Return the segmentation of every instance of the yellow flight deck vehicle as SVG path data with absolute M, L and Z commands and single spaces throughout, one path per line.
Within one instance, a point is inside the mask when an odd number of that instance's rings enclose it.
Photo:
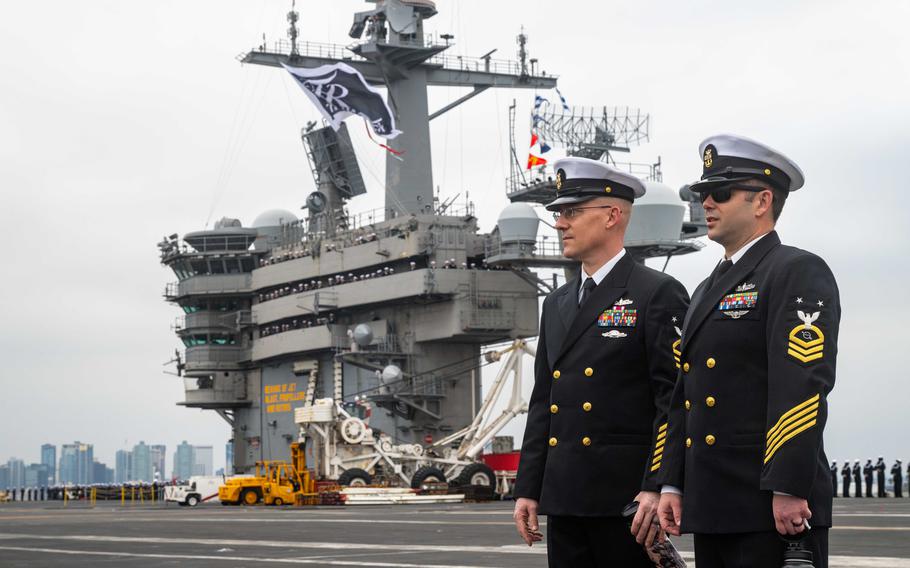
M 303 442 L 291 444 L 291 463 L 275 461 L 256 462 L 256 476 L 228 479 L 218 490 L 219 499 L 223 505 L 255 505 L 261 501 L 266 505 L 275 505 L 294 504 L 299 496 L 303 497 L 315 495 L 315 483 L 306 467 L 305 446 Z

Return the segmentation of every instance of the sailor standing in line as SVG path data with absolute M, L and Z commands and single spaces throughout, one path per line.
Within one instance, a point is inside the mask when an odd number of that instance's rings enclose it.
M 877 481 L 877 494 L 880 499 L 888 496 L 885 490 L 885 468 L 886 468 L 883 456 L 879 456 L 875 466 Z
M 833 493 L 833 497 L 838 497 L 838 470 L 836 461 L 832 461 L 830 468 L 831 480 Z
M 855 489 L 855 497 L 859 498 L 863 497 L 861 474 L 860 459 L 856 459 L 852 468 L 853 478 Z
M 873 477 L 874 467 L 871 458 L 867 460 L 867 461 L 863 468 L 863 472 L 864 476 L 866 493 L 865 496 L 869 498 L 873 497 L 872 487 L 873 483 Z
M 828 529 L 831 525 L 832 493 L 822 436 L 827 418 L 827 396 L 834 385 L 840 311 L 838 286 L 830 269 L 818 255 L 782 244 L 774 228 L 788 195 L 803 186 L 803 174 L 793 161 L 763 144 L 739 136 L 719 135 L 707 139 L 699 146 L 704 167 L 701 180 L 688 188 L 702 197 L 710 239 L 724 246 L 725 254 L 712 275 L 696 289 L 682 329 L 681 357 L 682 369 L 671 404 L 659 510 L 662 526 L 668 533 L 694 532 L 696 562 L 699 568 L 780 567 L 785 547 L 779 534 L 802 534 L 811 516 L 813 529 L 803 537 L 803 545 L 813 553 L 816 568 L 827 567 Z
M 896 460 L 896 461 L 891 470 L 892 477 L 894 489 L 894 494 L 896 498 L 902 498 L 902 487 L 903 483 L 902 476 L 902 467 L 901 460 Z
M 519 533 L 528 545 L 540 540 L 538 514 L 547 514 L 548 559 L 550 567 L 654 567 L 641 545 L 637 544 L 620 512 L 633 500 L 640 502 L 633 524 L 640 542 L 656 537 L 660 527 L 653 521 L 659 496 L 656 476 L 660 469 L 666 434 L 666 412 L 678 370 L 674 352 L 680 340 L 676 328 L 681 325 L 689 299 L 684 287 L 673 278 L 637 262 L 622 248 L 634 198 L 644 196 L 645 186 L 639 179 L 600 162 L 579 157 L 555 161 L 557 198 L 546 207 L 555 213 L 565 256 L 581 263 L 580 274 L 544 299 L 535 366 L 535 379 L 514 492 L 516 501 L 513 518 Z
M 850 497 L 851 471 L 850 465 L 848 460 L 845 460 L 844 466 L 841 471 L 842 478 L 843 480 L 842 485 L 842 489 L 843 497 Z

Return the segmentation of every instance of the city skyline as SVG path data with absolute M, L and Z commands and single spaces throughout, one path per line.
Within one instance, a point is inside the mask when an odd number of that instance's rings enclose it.
M 91 448 L 91 459 L 83 460 L 82 467 L 83 475 L 94 477 L 95 464 L 99 463 L 111 470 L 112 482 L 120 482 L 119 467 L 124 467 L 123 458 L 128 460 L 125 466 L 130 471 L 130 475 L 121 481 L 133 481 L 132 451 L 141 443 L 145 443 L 149 451 L 149 460 L 152 467 L 152 477 L 147 481 L 152 481 L 155 471 L 162 473 L 158 480 L 166 481 L 173 478 L 173 456 L 166 457 L 168 444 L 149 443 L 141 440 L 133 444 L 125 442 L 126 446 L 112 451 L 107 458 L 107 449 L 99 456 L 98 448 L 92 443 L 76 440 L 69 440 L 58 443 L 44 442 L 38 446 L 35 453 L 0 454 L 0 468 L 6 467 L 11 460 L 20 461 L 25 468 L 43 465 L 47 468 L 48 486 L 58 481 L 65 482 L 61 474 L 60 460 L 64 458 L 62 451 L 63 446 L 72 446 L 79 445 Z M 221 444 L 188 444 L 194 448 L 206 448 L 208 453 L 204 475 L 212 475 L 220 471 L 229 471 L 230 465 L 226 463 L 227 451 L 222 455 L 212 449 L 221 446 Z M 190 472 L 196 471 L 198 464 L 195 459 L 190 466 Z M 53 456 L 53 467 L 49 467 L 47 460 L 48 456 Z M 157 448 L 161 448 L 159 457 L 153 459 Z M 175 443 L 172 447 L 177 448 L 180 444 Z

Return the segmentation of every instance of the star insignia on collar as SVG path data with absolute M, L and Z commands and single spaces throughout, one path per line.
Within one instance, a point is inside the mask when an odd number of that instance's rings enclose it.
M 678 319 L 677 316 L 673 316 L 671 319 L 672 322 L 675 323 L 679 320 Z
M 799 304 L 803 303 L 803 298 L 801 297 L 797 297 L 796 302 L 798 304 Z
M 824 305 L 823 301 L 819 300 L 817 303 L 818 308 L 819 307 L 823 307 Z

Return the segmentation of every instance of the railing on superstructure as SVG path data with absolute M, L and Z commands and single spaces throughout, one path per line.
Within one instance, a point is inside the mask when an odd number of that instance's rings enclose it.
M 448 70 L 461 71 L 485 72 L 501 74 L 521 75 L 521 64 L 517 61 L 480 57 L 450 55 L 440 53 L 428 59 L 425 64 L 438 66 Z M 356 42 L 348 45 L 303 41 L 297 41 L 297 56 L 345 61 L 369 61 L 351 50 L 353 47 L 371 42 Z M 260 44 L 249 51 L 284 55 L 290 57 L 292 52 L 292 42 L 283 38 L 273 42 Z M 450 44 L 439 43 L 434 34 L 425 34 L 424 43 L 400 40 L 396 43 L 380 41 L 375 43 L 405 47 L 438 49 L 446 47 Z M 527 76 L 557 78 L 559 76 L 531 67 Z M 241 62 L 246 58 L 248 52 L 243 52 L 235 58 Z
M 300 257 L 291 253 L 297 251 L 304 255 L 312 255 L 316 245 L 324 248 L 327 244 L 344 248 L 398 235 L 401 231 L 401 225 L 408 222 L 409 217 L 397 217 L 400 223 L 377 226 L 386 222 L 385 209 L 378 208 L 351 214 L 347 212 L 340 216 L 340 225 L 346 228 L 337 232 L 331 237 L 319 232 L 313 234 L 309 230 L 309 219 L 303 219 L 282 226 L 278 240 L 271 252 L 272 263 L 284 255 L 284 260 Z M 475 216 L 475 207 L 472 201 L 461 203 L 446 202 L 438 205 L 434 214 L 438 216 L 457 217 Z

